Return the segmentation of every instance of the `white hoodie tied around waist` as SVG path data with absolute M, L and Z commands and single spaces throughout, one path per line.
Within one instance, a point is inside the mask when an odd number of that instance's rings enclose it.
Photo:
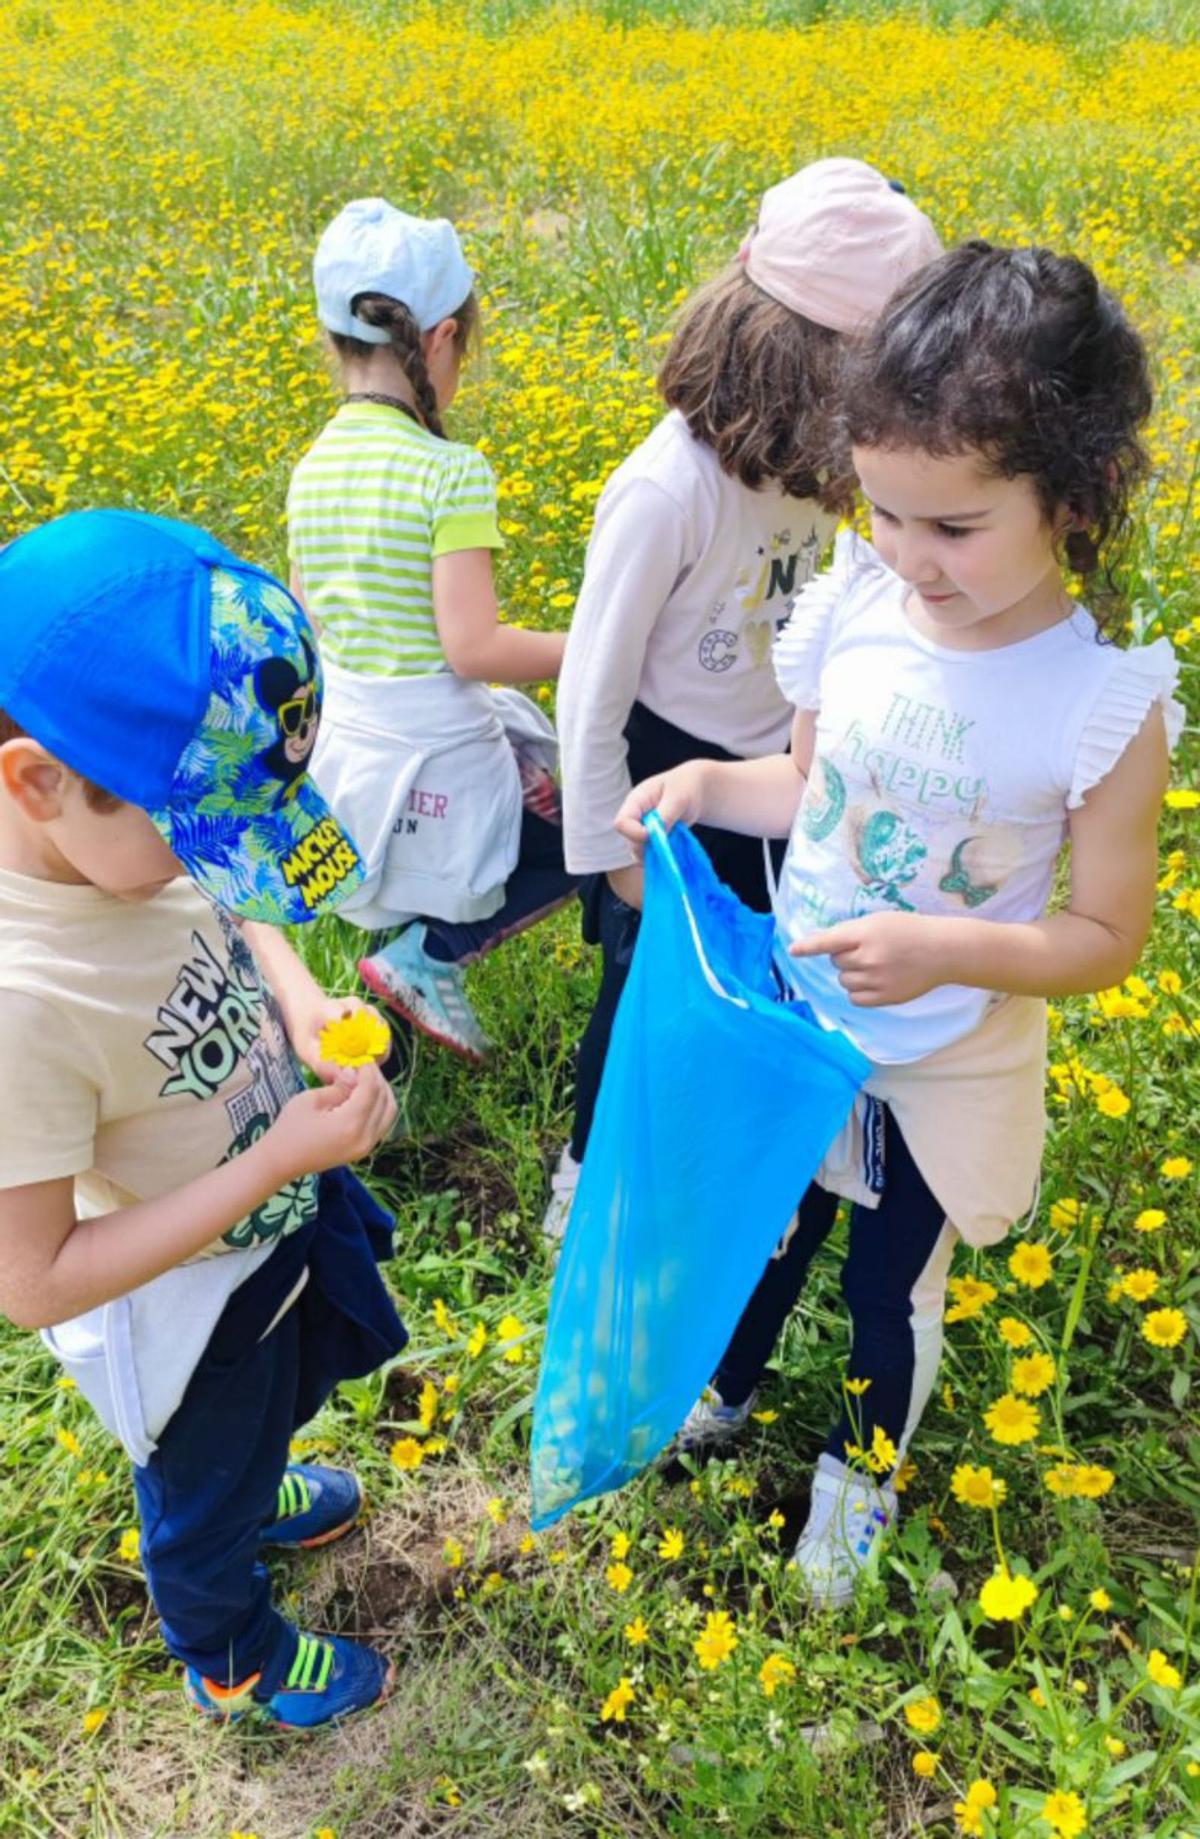
M 323 717 L 310 772 L 321 792 L 355 840 L 368 872 L 362 887 L 338 911 L 354 924 L 367 930 L 391 928 L 419 915 L 456 924 L 485 919 L 497 911 L 518 856 L 523 806 L 517 753 L 552 772 L 557 768 L 557 744 L 552 724 L 528 698 L 512 689 L 495 690 L 447 672 L 411 678 L 366 677 L 326 663 Z

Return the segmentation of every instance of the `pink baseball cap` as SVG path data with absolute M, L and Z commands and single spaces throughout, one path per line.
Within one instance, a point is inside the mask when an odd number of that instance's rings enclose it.
M 780 303 L 817 324 L 842 333 L 857 331 L 876 317 L 900 284 L 942 252 L 941 242 L 927 217 L 877 170 L 862 161 L 832 157 L 812 163 L 763 194 L 757 224 L 738 253 L 751 280 Z

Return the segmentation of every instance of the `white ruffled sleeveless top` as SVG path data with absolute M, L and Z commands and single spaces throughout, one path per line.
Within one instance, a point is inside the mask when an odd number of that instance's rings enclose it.
M 915 630 L 903 607 L 908 588 L 860 538 L 844 531 L 829 570 L 803 590 L 773 652 L 780 688 L 796 707 L 818 712 L 813 768 L 791 834 L 776 907 L 781 929 L 789 940 L 877 910 L 1007 921 L 1036 921 L 1046 909 L 1070 813 L 1115 764 L 1155 703 L 1162 705 L 1172 747 L 1182 726 L 1183 710 L 1173 697 L 1179 667 L 1169 640 L 1126 650 L 1100 640 L 1094 618 L 1081 606 L 1056 626 L 1005 647 L 981 652 L 941 647 Z M 943 985 L 906 1004 L 880 1009 L 854 1007 L 828 958 L 790 960 L 794 982 L 823 1022 L 842 1029 L 878 1064 L 916 1060 L 971 1031 L 999 996 L 960 985 Z

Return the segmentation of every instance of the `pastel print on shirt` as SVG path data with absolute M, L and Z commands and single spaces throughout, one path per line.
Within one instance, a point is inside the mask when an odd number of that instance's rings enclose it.
M 989 786 L 970 756 L 969 737 L 975 722 L 947 705 L 893 692 L 879 720 L 860 714 L 850 720 L 836 745 L 815 757 L 798 820 L 803 835 L 815 846 L 835 841 L 853 875 L 843 913 L 837 915 L 812 889 L 812 923 L 827 924 L 835 917 L 854 917 L 889 908 L 899 911 L 977 911 L 995 896 L 1022 860 L 1019 828 L 988 822 Z
M 716 600 L 709 615 L 710 626 L 699 642 L 698 659 L 703 669 L 714 674 L 723 674 L 739 663 L 752 670 L 769 669 L 774 638 L 790 616 L 796 593 L 814 576 L 822 545 L 814 527 L 800 543 L 794 543 L 790 526 L 772 534 L 765 543 L 757 545 L 752 561 L 737 570 L 731 600 Z

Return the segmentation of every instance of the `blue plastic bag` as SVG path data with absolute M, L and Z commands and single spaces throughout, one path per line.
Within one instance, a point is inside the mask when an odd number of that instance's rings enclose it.
M 535 1403 L 532 1442 L 533 1526 L 543 1529 L 584 1499 L 624 1486 L 667 1445 L 713 1372 L 797 1202 L 851 1111 L 870 1064 L 845 1035 L 821 1029 L 804 1003 L 781 1000 L 773 916 L 754 913 L 718 880 L 703 849 L 683 826 L 667 834 L 654 814 L 649 820 L 644 911 L 629 978 L 618 1008 L 589 1143 L 553 1290 Z

